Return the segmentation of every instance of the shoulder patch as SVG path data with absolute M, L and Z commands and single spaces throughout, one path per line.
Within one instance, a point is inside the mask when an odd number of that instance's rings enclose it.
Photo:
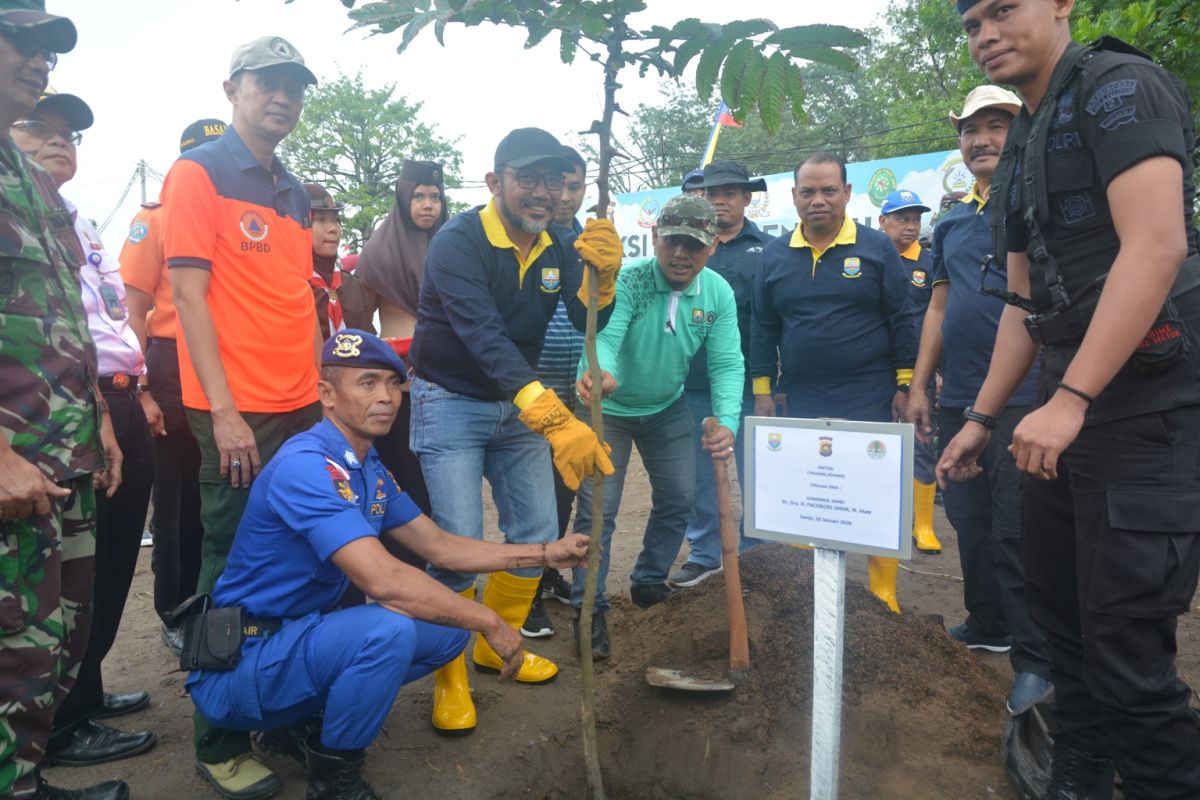
M 128 241 L 132 244 L 140 243 L 144 239 L 148 233 L 148 227 L 144 222 L 136 221 L 130 228 L 128 236 Z
M 1096 90 L 1085 106 L 1087 112 L 1094 116 L 1103 111 L 1110 113 L 1116 110 L 1122 106 L 1125 98 L 1135 96 L 1138 83 L 1137 79 L 1120 79 L 1108 83 Z

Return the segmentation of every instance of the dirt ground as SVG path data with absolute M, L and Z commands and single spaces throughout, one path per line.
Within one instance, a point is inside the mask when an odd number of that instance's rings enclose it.
M 726 657 L 727 637 L 722 579 L 715 577 L 644 612 L 628 603 L 628 574 L 637 555 L 649 503 L 649 488 L 637 458 L 632 462 L 616 531 L 610 577 L 612 657 L 597 673 L 601 759 L 609 796 L 634 800 L 778 800 L 807 797 L 811 680 L 811 553 L 773 544 L 745 555 L 742 568 L 753 666 L 750 678 L 732 694 L 713 696 L 667 692 L 644 684 L 645 667 L 655 664 L 718 677 Z M 999 745 L 1011 672 L 1005 655 L 967 653 L 941 632 L 940 617 L 950 626 L 963 619 L 956 539 L 939 506 L 934 521 L 945 550 L 940 555 L 917 555 L 900 569 L 899 596 L 904 613 L 897 618 L 866 592 L 865 558 L 852 555 L 847 568 L 845 677 L 840 795 L 845 798 L 1014 798 L 1000 766 Z M 500 684 L 490 675 L 471 676 L 480 725 L 471 736 L 449 739 L 435 735 L 429 723 L 433 682 L 430 677 L 402 689 L 381 736 L 368 752 L 366 776 L 385 798 L 577 800 L 586 796 L 580 728 L 580 671 L 572 646 L 570 609 L 550 602 L 556 636 L 531 643 L 529 648 L 558 662 L 560 675 L 543 687 Z M 53 768 L 46 774 L 55 785 L 78 787 L 114 777 L 129 782 L 134 798 L 182 800 L 217 797 L 193 769 L 191 705 L 174 658 L 160 642 L 152 595 L 149 548 L 144 548 L 116 645 L 104 664 L 107 690 L 150 689 L 153 701 L 145 711 L 108 722 L 126 730 L 151 728 L 159 738 L 153 750 L 132 759 L 86 769 Z M 1200 607 L 1179 620 L 1180 673 L 1194 688 L 1200 680 Z M 306 780 L 296 763 L 267 757 L 286 783 L 281 798 L 303 798 Z

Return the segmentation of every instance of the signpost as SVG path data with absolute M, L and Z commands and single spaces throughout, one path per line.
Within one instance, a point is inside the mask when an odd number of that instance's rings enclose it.
M 814 547 L 813 687 L 810 797 L 814 800 L 835 800 L 838 793 L 844 638 L 845 553 L 850 552 L 907 559 L 911 557 L 913 429 L 909 424 L 878 423 L 758 417 L 745 418 L 746 477 L 744 508 L 747 536 Z

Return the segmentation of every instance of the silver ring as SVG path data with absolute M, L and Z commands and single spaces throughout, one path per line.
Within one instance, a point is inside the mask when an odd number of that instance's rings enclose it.
M 230 462 L 231 468 L 236 469 L 241 469 L 241 464 L 240 460 L 235 459 Z

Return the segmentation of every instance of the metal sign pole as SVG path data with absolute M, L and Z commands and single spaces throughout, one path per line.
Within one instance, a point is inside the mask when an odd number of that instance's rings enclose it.
M 814 550 L 813 683 L 810 799 L 815 800 L 836 800 L 838 792 L 844 640 L 846 554 L 842 551 L 818 548 Z

